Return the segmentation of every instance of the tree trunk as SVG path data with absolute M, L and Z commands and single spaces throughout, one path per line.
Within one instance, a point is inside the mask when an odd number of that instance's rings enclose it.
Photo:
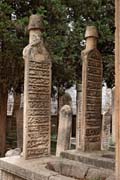
M 7 88 L 6 84 L 0 84 L 0 155 L 3 156 L 4 156 L 6 144 L 6 125 L 7 109 L 7 99 L 8 95 Z

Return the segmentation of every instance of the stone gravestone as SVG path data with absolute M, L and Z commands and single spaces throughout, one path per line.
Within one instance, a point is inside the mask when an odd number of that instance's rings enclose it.
M 64 95 L 60 96 L 59 103 L 59 109 L 60 109 L 65 105 L 70 105 L 72 108 L 72 99 L 69 93 L 65 92 Z
M 82 71 L 82 94 L 81 115 L 81 140 L 80 138 L 81 144 L 81 150 L 84 151 L 100 150 L 101 144 L 101 120 L 102 122 L 101 114 L 102 84 L 102 63 L 101 56 L 98 50 L 97 49 L 97 44 L 98 34 L 96 28 L 93 26 L 88 26 L 87 28 L 85 38 L 86 36 L 86 48 L 82 53 L 83 66 Z
M 56 156 L 60 156 L 60 153 L 65 150 L 68 150 L 70 147 L 70 138 L 71 134 L 72 118 L 72 111 L 71 106 L 67 105 L 65 105 L 61 108 L 60 112 L 59 119 L 58 137 L 57 142 L 56 152 Z
M 16 118 L 17 128 L 17 147 L 21 149 L 22 151 L 23 145 L 23 108 L 19 108 L 19 109 L 16 114 Z
M 112 141 L 114 145 L 116 141 L 115 136 L 116 129 L 115 122 L 115 87 L 113 87 L 112 90 Z
M 31 15 L 28 28 L 29 32 L 29 45 L 24 48 L 23 52 L 23 56 L 25 60 L 25 72 L 24 93 L 24 127 L 23 148 L 23 154 L 25 158 L 25 159 L 36 158 L 47 155 L 50 153 L 50 119 L 51 85 L 51 62 L 50 57 L 44 45 L 42 37 L 43 26 L 42 21 L 40 16 L 36 15 Z
M 76 149 L 79 149 L 80 147 L 80 136 L 81 122 L 81 97 L 82 91 L 81 93 L 82 89 L 82 85 L 81 84 L 77 84 L 77 91 L 76 104 L 77 108 L 76 115 Z
M 110 143 L 111 132 L 111 128 L 112 116 L 110 108 L 108 111 L 103 113 L 102 124 L 102 135 L 101 146 L 102 150 L 109 150 L 109 144 L 110 146 L 109 142 Z

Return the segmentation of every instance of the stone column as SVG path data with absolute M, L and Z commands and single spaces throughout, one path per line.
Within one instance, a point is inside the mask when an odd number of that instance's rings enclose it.
M 24 126 L 23 147 L 23 154 L 25 159 L 36 158 L 50 154 L 50 114 L 51 110 L 50 106 L 51 102 L 51 62 L 50 57 L 45 47 L 43 42 L 42 35 L 43 27 L 41 17 L 37 15 L 31 15 L 28 28 L 29 32 L 29 44 L 25 48 L 23 51 L 23 56 L 25 60 L 25 71 L 24 92 Z
M 77 84 L 77 91 L 76 104 L 77 108 L 76 109 L 76 149 L 80 149 L 80 138 L 81 124 L 81 100 L 82 86 L 81 84 Z
M 70 139 L 71 133 L 72 117 L 72 110 L 70 106 L 68 105 L 64 105 L 61 109 L 60 111 L 59 122 L 58 134 L 57 145 L 56 152 L 56 156 L 60 156 L 60 153 L 65 150 L 68 150 L 70 147 Z
M 119 0 L 115 0 L 115 24 L 116 28 L 115 39 L 115 111 L 116 127 L 116 180 L 120 180 L 120 2 Z
M 114 145 L 115 143 L 115 133 L 116 129 L 115 124 L 115 87 L 113 87 L 112 90 L 112 141 Z
M 85 36 L 86 38 L 86 48 L 82 53 L 83 66 L 82 71 L 82 94 L 81 115 L 81 140 L 80 138 L 81 146 L 81 150 L 83 151 L 87 151 L 100 150 L 101 148 L 101 123 L 102 119 L 101 114 L 101 110 L 102 90 L 102 63 L 101 56 L 98 50 L 97 49 L 97 44 L 98 34 L 96 28 L 93 26 L 88 26 L 86 32 Z

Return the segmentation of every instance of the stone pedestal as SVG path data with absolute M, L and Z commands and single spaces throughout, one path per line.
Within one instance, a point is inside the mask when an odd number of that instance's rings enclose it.
M 97 42 L 98 34 L 96 28 L 93 26 L 88 26 L 86 32 L 86 48 L 82 53 L 83 66 L 82 69 L 82 94 L 81 115 L 81 140 L 80 138 L 81 146 L 81 150 L 83 151 L 87 151 L 100 150 L 101 148 L 101 123 L 102 121 L 101 114 L 102 86 L 102 63 L 101 56 L 98 50 L 97 49 Z
M 24 92 L 24 126 L 23 147 L 23 154 L 25 158 L 25 159 L 36 158 L 50 154 L 50 115 L 51 110 L 50 106 L 51 102 L 51 62 L 50 57 L 46 49 L 45 48 L 42 37 L 42 33 L 43 29 L 41 17 L 37 15 L 32 15 L 30 18 L 29 27 L 28 25 L 29 33 L 29 45 L 24 48 L 23 52 L 23 56 L 25 60 L 25 71 Z

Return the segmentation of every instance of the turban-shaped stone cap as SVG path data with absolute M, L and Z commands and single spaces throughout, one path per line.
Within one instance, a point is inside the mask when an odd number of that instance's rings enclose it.
M 31 15 L 29 19 L 28 31 L 29 30 L 36 29 L 40 29 L 42 32 L 44 30 L 42 17 L 39 15 Z
M 95 37 L 98 38 L 99 37 L 98 34 L 97 28 L 94 26 L 87 26 L 85 34 L 85 38 L 91 37 Z

